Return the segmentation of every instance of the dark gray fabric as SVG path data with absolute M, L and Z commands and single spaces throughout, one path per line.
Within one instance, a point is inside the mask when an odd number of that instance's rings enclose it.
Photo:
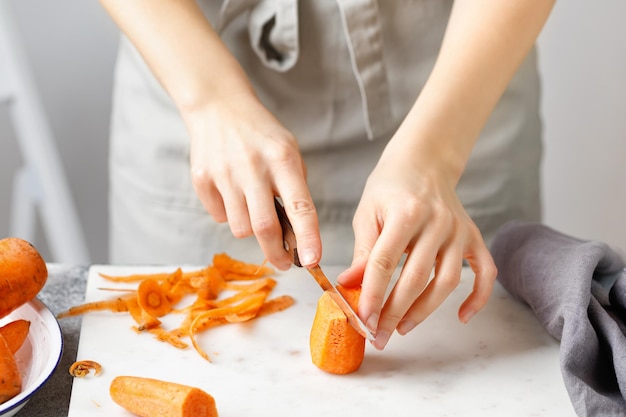
M 540 224 L 517 222 L 509 222 L 500 228 L 492 244 L 492 253 L 498 269 L 498 280 L 515 297 L 528 304 L 547 331 L 560 341 L 560 362 L 564 383 L 577 414 L 582 417 L 599 417 L 626 416 L 626 274 L 622 257 L 605 243 L 594 241 L 585 241 L 564 234 Z

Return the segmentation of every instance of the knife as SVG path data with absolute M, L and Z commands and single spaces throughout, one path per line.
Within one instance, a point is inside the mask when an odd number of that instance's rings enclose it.
M 324 273 L 319 265 L 316 265 L 307 269 L 321 288 L 329 294 L 346 316 L 349 324 L 362 336 L 368 340 L 372 341 L 376 338 L 366 326 L 349 304 L 337 289 L 330 281 Z M 294 231 L 283 206 L 279 200 L 275 197 L 275 203 L 276 209 L 283 233 L 283 240 L 286 251 L 292 256 L 294 264 L 298 267 L 302 267 L 298 257 L 296 239 Z

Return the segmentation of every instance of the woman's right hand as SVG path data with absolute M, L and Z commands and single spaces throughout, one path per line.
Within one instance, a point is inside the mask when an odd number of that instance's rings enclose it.
M 311 266 L 319 262 L 321 254 L 321 241 L 316 211 L 306 181 L 306 169 L 295 138 L 262 104 L 253 94 L 239 92 L 219 101 L 196 109 L 187 114 L 183 114 L 191 139 L 191 175 L 194 188 L 207 211 L 218 222 L 228 222 L 233 235 L 238 238 L 255 235 L 268 261 L 283 271 L 291 266 L 292 260 L 284 249 L 281 226 L 278 221 L 274 203 L 274 195 L 281 198 L 296 235 L 300 260 L 304 266 Z

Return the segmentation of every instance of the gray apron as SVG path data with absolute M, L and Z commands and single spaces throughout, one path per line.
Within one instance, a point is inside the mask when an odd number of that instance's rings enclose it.
M 452 1 L 432 0 L 397 1 L 353 0 L 200 0 L 206 16 L 246 71 L 263 103 L 297 138 L 308 169 L 308 182 L 320 217 L 324 264 L 350 264 L 353 246 L 352 219 L 366 180 L 388 141 L 410 109 L 433 67 L 450 13 Z M 224 252 L 258 263 L 264 258 L 254 238 L 234 239 L 227 225 L 213 222 L 192 190 L 189 168 L 189 138 L 178 111 L 131 44 L 122 37 L 116 69 L 111 130 L 110 165 L 110 259 L 112 263 L 136 264 L 143 263 L 201 264 L 209 262 L 215 252 Z M 534 49 L 509 85 L 478 140 L 457 189 L 461 201 L 488 241 L 500 225 L 509 219 L 540 220 L 539 169 L 541 154 L 541 125 L 539 115 L 539 81 Z

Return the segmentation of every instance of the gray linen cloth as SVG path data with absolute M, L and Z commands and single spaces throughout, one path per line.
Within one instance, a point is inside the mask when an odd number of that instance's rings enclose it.
M 515 297 L 528 304 L 546 330 L 560 342 L 560 366 L 564 382 L 575 411 L 581 417 L 601 417 L 626 416 L 626 277 L 624 259 L 605 243 L 577 239 L 540 224 L 513 221 L 502 226 L 497 233 L 491 248 L 494 260 L 498 268 L 498 280 Z

